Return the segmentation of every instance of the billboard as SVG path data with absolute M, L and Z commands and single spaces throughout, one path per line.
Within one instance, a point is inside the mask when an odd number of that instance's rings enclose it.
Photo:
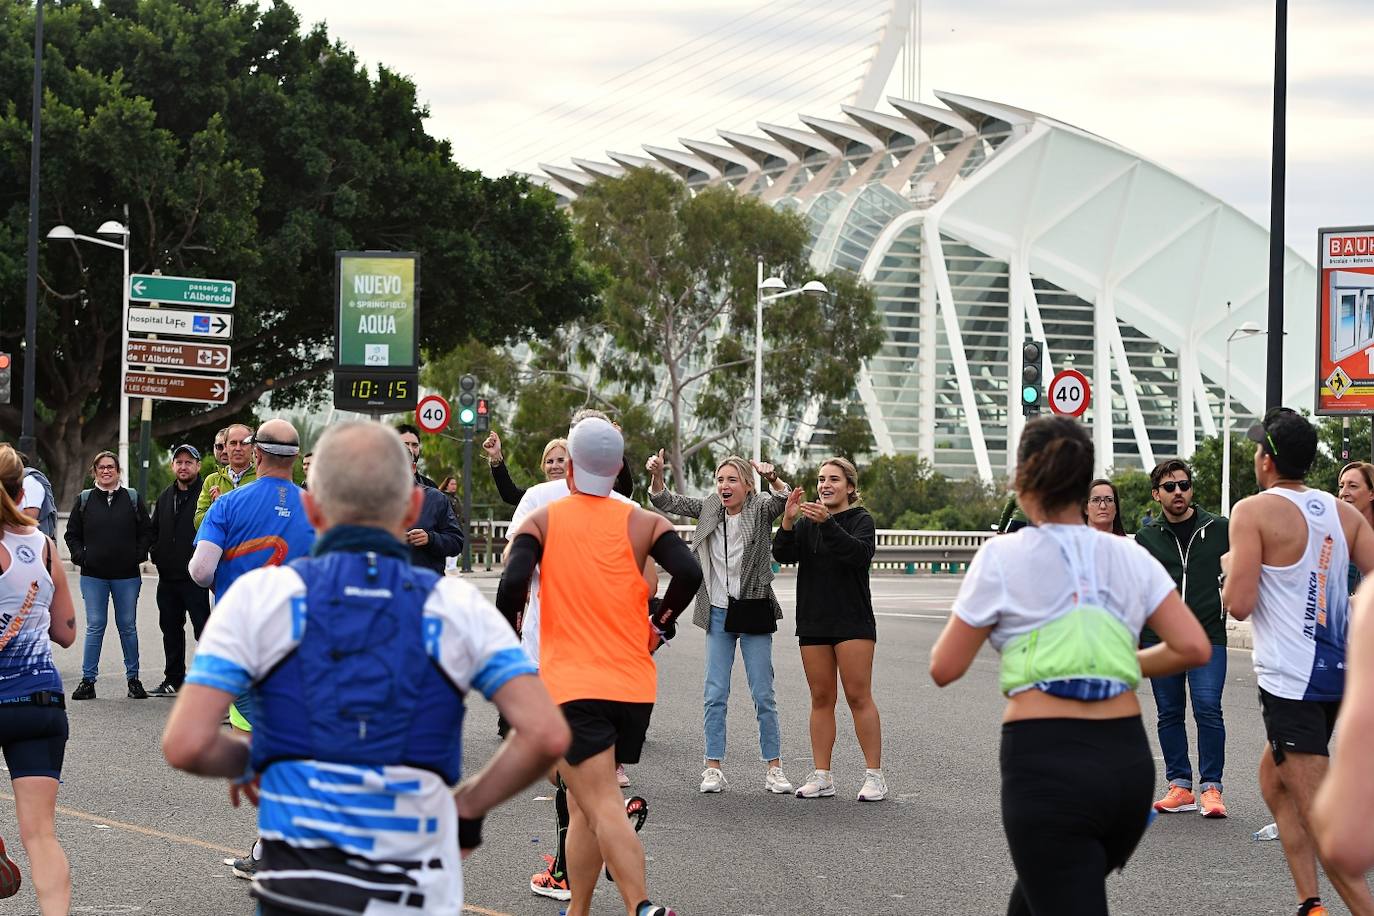
M 415 369 L 418 361 L 417 318 L 418 256 L 413 253 L 367 252 L 338 252 L 337 257 L 338 297 L 336 367 Z
M 1328 415 L 1374 415 L 1374 226 L 1319 229 L 1317 308 L 1316 413 Z

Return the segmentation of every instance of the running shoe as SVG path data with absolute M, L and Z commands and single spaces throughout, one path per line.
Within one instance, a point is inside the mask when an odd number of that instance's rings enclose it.
M 1297 916 L 1328 916 L 1328 912 L 1321 901 L 1320 897 L 1313 897 L 1305 900 L 1300 906 L 1297 912 Z
M 84 700 L 96 698 L 95 682 L 87 679 L 82 679 L 71 695 L 73 700 Z
M 648 810 L 647 801 L 639 796 L 632 796 L 626 800 L 626 813 L 636 833 L 642 829 L 647 818 Z M 605 871 L 606 879 L 614 883 L 614 878 L 607 864 Z
M 801 787 L 797 788 L 795 792 L 796 797 L 803 798 L 834 797 L 835 789 L 831 775 L 829 771 L 815 770 Z
M 863 785 L 856 799 L 861 802 L 877 802 L 885 799 L 888 791 L 885 780 L 881 772 L 870 770 L 866 772 L 866 777 Z
M 138 678 L 130 678 L 128 681 L 128 697 L 134 699 L 148 699 L 149 695 Z
M 616 770 L 616 774 L 618 785 L 622 788 L 628 787 L 631 783 L 623 764 L 618 764 Z
M 180 687 L 169 680 L 165 680 L 155 688 L 147 693 L 149 697 L 175 697 L 178 693 Z
M 530 889 L 534 894 L 561 901 L 571 901 L 571 893 L 566 874 L 555 875 L 553 871 L 554 860 L 552 856 L 545 855 L 548 865 L 545 871 L 536 874 L 530 878 Z
M 0 899 L 10 898 L 18 893 L 22 884 L 22 875 L 18 865 L 10 859 L 5 851 L 3 839 L 0 837 Z
M 1227 810 L 1223 801 L 1221 792 L 1214 787 L 1210 787 L 1201 792 L 1200 803 L 1200 814 L 1207 818 L 1227 818 Z
M 676 916 L 676 912 L 672 909 L 667 907 L 655 905 L 646 901 L 640 907 L 637 911 L 636 916 Z
M 242 857 L 234 858 L 227 858 L 223 859 L 224 864 L 230 866 L 233 874 L 237 877 L 246 880 L 252 880 L 260 864 L 260 860 L 253 857 L 251 849 L 248 854 Z
M 728 785 L 726 778 L 721 770 L 715 767 L 708 767 L 703 772 L 700 787 L 700 793 L 722 793 Z
M 765 790 L 770 793 L 777 794 L 791 794 L 795 789 L 779 766 L 769 767 L 765 780 Z
M 1191 790 L 1177 785 L 1171 785 L 1165 796 L 1152 804 L 1155 811 L 1163 813 L 1172 813 L 1196 811 L 1198 807 L 1194 795 Z

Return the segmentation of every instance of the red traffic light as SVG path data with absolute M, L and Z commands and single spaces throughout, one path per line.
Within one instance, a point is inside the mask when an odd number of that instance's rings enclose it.
M 484 398 L 477 398 L 476 411 L 479 416 L 486 416 L 489 412 L 488 399 Z
M 9 353 L 0 353 L 0 370 L 8 369 L 11 365 L 11 357 Z

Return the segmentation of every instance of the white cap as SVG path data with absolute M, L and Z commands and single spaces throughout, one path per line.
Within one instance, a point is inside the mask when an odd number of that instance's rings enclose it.
M 598 418 L 589 418 L 581 421 L 570 432 L 568 439 L 568 451 L 573 470 L 573 481 L 578 492 L 601 497 L 609 496 L 622 466 L 624 455 L 624 444 L 622 435 L 608 421 Z

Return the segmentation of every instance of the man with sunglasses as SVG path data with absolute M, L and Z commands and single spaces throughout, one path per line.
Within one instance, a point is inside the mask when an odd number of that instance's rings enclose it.
M 1228 815 L 1222 798 L 1222 780 L 1225 756 L 1225 731 L 1221 700 L 1227 672 L 1226 623 L 1218 582 L 1222 556 L 1229 548 L 1228 520 L 1193 505 L 1192 472 L 1184 460 L 1170 459 L 1159 463 L 1151 473 L 1151 495 L 1160 506 L 1160 515 L 1137 532 L 1136 540 L 1165 567 L 1186 603 L 1200 621 L 1213 647 L 1210 663 L 1180 674 L 1150 679 L 1158 713 L 1157 729 L 1168 782 L 1167 792 L 1153 806 L 1156 811 L 1167 813 L 1199 811 L 1206 818 L 1224 818 Z M 1186 719 L 1189 694 L 1198 733 L 1198 773 L 1201 791 L 1195 795 Z M 1141 636 L 1143 647 L 1159 643 L 1159 637 L 1146 627 Z
M 1327 912 L 1318 895 L 1317 854 L 1310 821 L 1314 797 L 1328 772 L 1330 740 L 1345 691 L 1349 603 L 1346 567 L 1351 562 L 1367 577 L 1374 569 L 1374 532 L 1356 508 L 1303 483 L 1319 449 L 1316 430 L 1305 418 L 1288 408 L 1273 408 L 1246 435 L 1257 444 L 1253 467 L 1262 492 L 1238 502 L 1233 512 L 1232 550 L 1224 560 L 1224 604 L 1236 619 L 1252 619 L 1253 655 L 1261 709 L 1269 746 L 1261 753 L 1260 788 L 1277 826 L 1299 900 L 1298 916 L 1324 916 Z M 1374 900 L 1363 875 L 1327 866 L 1326 874 L 1353 914 L 1374 914 Z

